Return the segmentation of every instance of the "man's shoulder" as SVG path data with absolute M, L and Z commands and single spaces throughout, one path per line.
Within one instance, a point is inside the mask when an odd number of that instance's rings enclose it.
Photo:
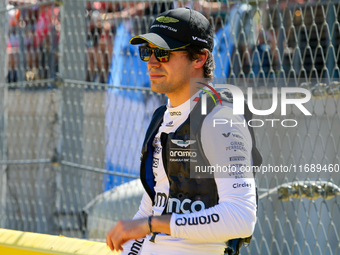
M 220 131 L 228 131 L 232 130 L 243 133 L 248 135 L 249 131 L 247 122 L 244 115 L 235 115 L 233 112 L 233 106 L 232 102 L 222 101 L 222 105 L 218 104 L 213 108 L 211 112 L 208 113 L 202 124 L 201 132 L 207 133 L 207 131 L 212 135 L 215 133 L 220 133 Z
M 219 93 L 220 99 L 221 97 L 222 102 L 233 103 L 233 97 L 231 93 L 230 94 L 229 90 L 220 90 Z
M 207 115 L 206 118 L 207 119 L 219 117 L 231 118 L 230 119 L 234 118 L 233 109 L 233 104 L 232 99 L 229 101 L 222 101 L 222 106 L 218 101 L 217 103 Z M 235 115 L 237 117 L 242 116 L 244 115 Z

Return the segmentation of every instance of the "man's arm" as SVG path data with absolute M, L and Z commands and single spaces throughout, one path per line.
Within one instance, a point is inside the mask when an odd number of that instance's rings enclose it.
M 109 246 L 111 250 L 124 250 L 121 255 L 128 254 L 131 250 L 135 253 L 138 252 L 138 255 L 141 250 L 142 246 L 144 242 L 144 238 L 146 234 L 139 234 L 139 232 L 144 233 L 143 226 L 132 225 L 133 222 L 139 223 L 143 223 L 143 220 L 147 219 L 148 216 L 152 215 L 152 202 L 148 194 L 144 192 L 138 211 L 133 218 L 133 220 L 120 221 L 107 233 L 106 242 L 108 246 Z M 141 240 L 136 240 L 141 238 Z
M 117 223 L 116 226 L 107 233 L 106 243 L 110 248 L 112 250 L 123 250 L 122 245 L 128 241 L 132 239 L 137 239 L 144 238 L 149 232 L 148 218 L 141 218 L 143 219 L 126 220 L 122 220 Z M 163 215 L 159 216 L 153 216 L 151 219 L 151 230 L 154 232 L 161 232 L 166 234 L 170 234 L 170 223 L 171 215 Z

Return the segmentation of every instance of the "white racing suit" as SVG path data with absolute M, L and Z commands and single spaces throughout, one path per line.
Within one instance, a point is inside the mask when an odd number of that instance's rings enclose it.
M 189 108 L 194 104 L 193 97 L 178 107 L 171 107 L 170 103 L 156 110 L 144 142 L 141 163 L 141 178 L 145 191 L 139 209 L 134 218 L 143 218 L 153 215 L 172 214 L 170 224 L 171 235 L 157 233 L 138 240 L 131 240 L 124 245 L 123 255 L 132 255 L 141 254 L 145 255 L 158 254 L 166 255 L 175 254 L 205 254 L 223 254 L 228 240 L 239 238 L 245 238 L 251 236 L 255 228 L 257 208 L 255 182 L 251 167 L 256 159 L 258 165 L 260 156 L 256 148 L 254 139 L 249 130 L 244 116 L 238 115 L 233 115 L 231 102 L 223 101 L 222 105 L 212 106 L 207 116 L 197 125 L 199 129 L 195 137 L 187 130 L 189 115 L 193 119 L 193 111 Z M 196 165 L 199 157 L 203 158 L 216 169 Z M 190 179 L 189 163 L 194 161 L 196 174 L 203 172 Z M 213 120 L 222 120 L 219 125 Z M 223 171 L 227 166 L 229 171 Z M 254 154 L 254 147 L 257 153 Z

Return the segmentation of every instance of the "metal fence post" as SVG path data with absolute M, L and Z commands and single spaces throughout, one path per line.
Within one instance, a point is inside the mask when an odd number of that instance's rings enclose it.
M 60 87 L 61 105 L 60 114 L 62 126 L 61 129 L 61 145 L 59 149 L 63 160 L 71 163 L 81 164 L 83 155 L 82 138 L 83 140 L 83 121 L 84 117 L 83 108 L 84 86 L 67 81 L 68 80 L 85 81 L 85 45 L 86 41 L 85 32 L 85 1 L 77 1 L 65 0 L 62 4 L 60 9 L 61 13 L 61 29 L 59 49 L 60 56 L 59 61 L 59 74 L 62 82 Z M 57 227 L 60 231 L 71 231 L 66 233 L 62 232 L 64 235 L 81 237 L 79 230 L 83 227 L 79 225 L 79 213 L 81 210 L 80 194 L 82 193 L 81 178 L 81 170 L 75 169 L 70 169 L 70 167 L 61 165 L 59 173 L 57 177 L 57 194 L 56 201 L 59 201 L 56 209 Z M 68 194 L 69 188 L 79 191 Z
M 335 70 L 336 55 L 336 28 L 334 31 L 334 24 L 336 23 L 336 19 L 334 11 L 335 5 L 331 3 L 328 3 L 326 20 L 328 25 L 329 37 L 327 36 L 328 53 L 325 53 L 329 55 L 328 56 L 326 65 L 327 65 L 328 74 L 326 78 L 330 78 L 331 80 L 336 77 L 340 77 L 338 72 L 332 73 L 337 70 Z
M 2 86 L 0 86 L 0 161 L 7 161 L 6 129 L 7 111 L 6 105 L 7 99 L 7 86 L 5 86 L 7 74 L 7 54 L 6 49 L 7 43 L 7 32 L 8 24 L 7 19 L 8 17 L 7 12 L 2 12 L 0 15 L 0 60 L 0 84 L 5 84 Z M 6 228 L 6 202 L 7 180 L 7 165 L 3 164 L 5 165 L 0 165 L 0 228 Z M 3 0 L 5 1 L 0 1 L 0 9 L 5 11 L 7 4 L 7 0 Z

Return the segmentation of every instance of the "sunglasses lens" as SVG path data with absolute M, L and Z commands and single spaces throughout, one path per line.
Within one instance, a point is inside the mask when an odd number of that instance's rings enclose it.
M 159 62 L 167 62 L 169 61 L 169 57 L 170 51 L 168 51 L 160 49 L 156 49 L 155 52 L 154 50 L 155 56 Z
M 140 57 L 142 61 L 149 61 L 152 54 L 154 52 L 156 59 L 160 62 L 168 62 L 169 60 L 170 55 L 170 51 L 165 50 L 157 48 L 155 49 L 153 49 L 147 46 L 140 46 L 139 49 Z
M 146 47 L 139 47 L 139 51 L 141 60 L 145 61 L 149 61 L 150 57 L 151 57 L 152 51 L 150 48 Z

